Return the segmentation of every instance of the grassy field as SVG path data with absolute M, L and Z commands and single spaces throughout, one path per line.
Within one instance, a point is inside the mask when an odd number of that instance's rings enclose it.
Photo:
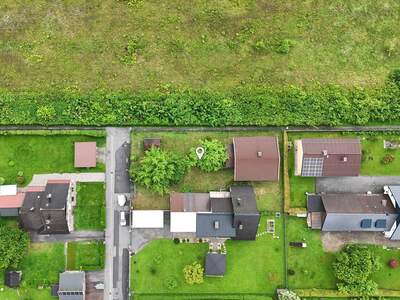
M 60 272 L 64 271 L 65 267 L 64 244 L 62 243 L 36 243 L 30 245 L 28 254 L 20 265 L 23 272 L 23 281 L 30 286 L 35 287 L 45 284 L 46 285 L 53 284 L 58 282 Z
M 395 176 L 400 176 L 400 149 L 396 150 L 383 148 L 384 139 L 400 143 L 400 136 L 390 133 L 391 134 L 379 133 L 375 134 L 351 133 L 329 133 L 325 132 L 321 133 L 308 133 L 297 133 L 288 135 L 290 141 L 292 141 L 306 137 L 318 137 L 331 138 L 338 137 L 342 138 L 349 137 L 358 137 L 361 139 L 362 153 L 363 156 L 361 166 L 360 175 L 371 176 L 382 176 L 386 175 Z M 291 207 L 306 207 L 306 201 L 305 192 L 315 192 L 315 179 L 311 177 L 306 177 L 294 176 L 294 147 L 289 152 L 289 170 L 291 194 Z M 394 159 L 390 164 L 383 164 L 382 159 L 388 154 L 393 155 Z
M 93 137 L 64 135 L 50 136 L 24 135 L 5 136 L 0 135 L 0 153 L 2 153 L 0 157 L 0 177 L 5 178 L 7 184 L 12 184 L 16 182 L 17 172 L 22 171 L 25 177 L 25 186 L 29 183 L 33 174 L 60 172 L 81 172 L 89 170 L 78 169 L 74 169 L 74 141 L 95 141 L 100 145 L 104 145 L 106 139 Z M 97 168 L 92 168 L 88 171 L 104 171 L 104 164 L 98 164 Z
M 268 84 L 280 86 L 284 84 L 307 85 L 318 83 L 332 83 L 344 85 L 369 85 L 382 82 L 390 69 L 398 67 L 400 42 L 399 11 L 400 5 L 396 0 L 374 1 L 304 1 L 233 0 L 195 1 L 156 1 L 78 0 L 49 2 L 41 0 L 27 1 L 3 0 L 0 4 L 0 87 L 18 90 L 41 89 L 51 87 L 70 87 L 89 90 L 97 87 L 113 89 L 147 89 L 163 88 L 168 84 L 198 88 L 203 87 L 220 90 L 248 84 L 260 85 Z
M 190 149 L 197 146 L 200 139 L 213 138 L 220 140 L 222 143 L 227 144 L 232 142 L 232 137 L 237 136 L 275 135 L 278 133 L 264 132 L 250 132 L 245 131 L 241 132 L 145 132 L 134 132 L 132 135 L 132 156 L 139 157 L 143 155 L 143 138 L 150 137 L 161 137 L 161 148 L 167 150 L 184 155 L 188 154 Z M 207 192 L 211 190 L 217 190 L 229 188 L 233 183 L 233 169 L 226 169 L 211 173 L 206 173 L 197 168 L 192 168 L 181 183 L 171 188 L 172 191 L 189 192 Z M 255 189 L 257 204 L 260 211 L 280 211 L 282 198 L 279 182 L 260 182 L 258 183 L 252 183 Z M 134 203 L 136 209 L 169 209 L 169 199 L 168 195 L 160 196 L 140 186 L 137 186 L 137 196 Z
M 289 217 L 287 224 L 287 230 L 288 242 L 293 241 L 307 242 L 307 248 L 300 248 L 288 247 L 288 270 L 294 270 L 294 275 L 289 274 L 288 278 L 289 288 L 294 289 L 309 289 L 313 288 L 326 289 L 336 289 L 336 280 L 333 273 L 332 264 L 335 258 L 335 253 L 327 252 L 323 250 L 320 238 L 320 231 L 308 229 L 304 219 Z M 383 267 L 379 271 L 375 271 L 372 279 L 378 283 L 378 287 L 382 289 L 389 289 L 400 290 L 400 269 L 392 269 L 388 267 L 388 261 L 393 258 L 400 260 L 400 249 L 385 249 L 381 246 L 369 246 L 378 257 Z
M 324 252 L 322 246 L 320 238 L 320 231 L 308 229 L 304 218 L 289 217 L 286 225 L 288 242 L 303 242 L 307 243 L 307 248 L 300 248 L 288 247 L 288 283 L 290 289 L 302 288 L 306 289 L 310 288 L 333 289 L 336 287 L 336 280 L 333 274 L 332 265 L 334 258 L 334 254 Z M 290 275 L 290 270 L 294 271 L 294 275 Z
M 74 210 L 75 230 L 103 230 L 105 227 L 105 187 L 103 183 L 78 183 L 77 190 L 77 204 Z
M 184 266 L 198 260 L 203 264 L 208 248 L 208 244 L 174 244 L 172 240 L 154 240 L 132 259 L 131 278 L 131 285 L 135 293 L 165 293 L 169 294 L 182 293 L 262 293 L 272 295 L 277 287 L 281 287 L 284 283 L 283 272 L 284 268 L 283 253 L 283 232 L 282 219 L 276 219 L 276 235 L 280 238 L 273 238 L 271 234 L 263 234 L 254 241 L 235 241 L 231 240 L 226 242 L 227 252 L 227 272 L 223 278 L 214 278 L 206 277 L 203 284 L 190 286 L 185 282 L 182 271 Z M 259 232 L 266 231 L 266 220 L 273 217 L 263 216 L 260 222 Z M 167 289 L 168 280 L 175 280 L 178 286 L 174 289 Z
M 104 268 L 105 254 L 105 245 L 101 242 L 74 242 L 68 243 L 67 256 L 67 270 L 84 270 L 86 271 L 91 270 L 100 270 Z

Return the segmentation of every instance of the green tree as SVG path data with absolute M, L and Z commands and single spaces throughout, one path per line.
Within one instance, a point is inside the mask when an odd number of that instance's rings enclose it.
M 162 150 L 158 148 L 151 148 L 150 150 L 146 151 L 144 157 L 135 165 L 131 171 L 132 178 L 138 183 L 155 192 L 162 194 L 166 193 L 169 187 L 180 182 L 186 174 L 188 167 L 188 160 L 176 154 Z
M 204 149 L 204 154 L 201 159 L 198 158 L 196 152 L 196 148 L 192 148 L 190 151 L 190 160 L 192 164 L 198 167 L 202 170 L 206 172 L 214 172 L 219 170 L 224 167 L 225 162 L 227 161 L 229 157 L 225 147 L 220 141 L 215 139 L 209 140 L 200 140 L 200 144 Z
M 21 260 L 22 260 L 26 253 L 29 242 L 29 238 L 27 233 L 23 231 L 18 228 L 2 225 L 0 225 L 0 270 L 4 270 L 8 268 L 17 268 Z
M 370 279 L 372 273 L 380 269 L 381 265 L 377 257 L 371 250 L 371 249 L 365 246 L 355 245 L 350 245 L 345 248 L 340 252 L 339 252 L 333 265 L 334 272 L 336 277 L 340 282 L 337 287 L 341 291 L 353 294 L 366 295 L 370 295 L 375 293 L 377 289 L 377 284 Z
M 191 263 L 193 264 L 187 265 L 185 266 L 183 270 L 184 276 L 186 282 L 191 285 L 195 284 L 199 284 L 203 283 L 204 279 L 203 276 L 204 270 L 200 263 L 196 262 Z

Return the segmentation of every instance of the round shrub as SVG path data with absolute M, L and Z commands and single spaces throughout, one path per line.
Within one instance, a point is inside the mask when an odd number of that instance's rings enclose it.
M 399 264 L 398 260 L 394 259 L 390 259 L 388 263 L 388 266 L 393 269 L 397 268 L 399 265 Z
M 174 238 L 173 240 L 175 244 L 179 244 L 180 243 L 180 239 L 178 238 Z
M 382 159 L 381 163 L 386 165 L 392 163 L 395 159 L 395 157 L 394 156 L 390 154 L 386 154 Z
M 4 177 L 0 177 L 0 185 L 3 185 L 5 182 L 5 178 Z
M 173 278 L 170 278 L 166 280 L 166 285 L 169 290 L 175 289 L 178 285 L 178 284 L 177 280 Z
M 200 144 L 204 149 L 204 154 L 201 159 L 198 158 L 196 152 L 196 148 L 192 148 L 190 152 L 190 160 L 194 163 L 192 164 L 199 168 L 203 171 L 208 172 L 214 172 L 219 170 L 223 168 L 225 164 L 229 157 L 225 147 L 220 141 L 215 139 L 209 140 L 200 140 Z
M 23 176 L 17 176 L 16 181 L 16 183 L 19 185 L 23 185 L 21 184 L 25 183 L 25 177 Z
M 23 176 L 24 174 L 24 172 L 22 171 L 18 171 L 17 174 L 17 176 Z
M 8 163 L 9 168 L 10 167 L 14 167 L 15 166 L 15 162 L 12 160 L 11 159 Z
M 294 276 L 295 275 L 295 271 L 292 269 L 288 269 L 288 275 L 290 276 Z

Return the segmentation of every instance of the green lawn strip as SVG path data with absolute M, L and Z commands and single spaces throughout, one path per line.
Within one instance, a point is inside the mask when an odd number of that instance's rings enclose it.
M 146 300 L 189 300 L 208 300 L 206 299 L 213 300 L 270 300 L 274 299 L 270 296 L 254 295 L 248 295 L 242 294 L 232 295 L 222 294 L 224 295 L 215 294 L 207 295 L 201 294 L 195 295 L 189 294 L 191 295 L 173 295 L 169 294 L 157 295 L 150 295 L 146 294 L 146 295 L 135 294 L 131 299 Z
M 382 6 L 377 1 L 347 2 L 333 5 L 330 1 L 314 3 L 292 0 L 283 2 L 257 1 L 165 1 L 161 4 L 157 1 L 125 1 L 105 0 L 88 4 L 84 1 L 71 1 L 44 6 L 40 0 L 24 3 L 13 0 L 2 0 L 0 10 L 13 18 L 18 25 L 6 24 L 7 31 L 0 46 L 4 59 L 0 61 L 0 69 L 5 70 L 0 79 L 0 86 L 16 90 L 40 90 L 51 87 L 81 90 L 92 90 L 96 88 L 127 89 L 166 89 L 171 84 L 181 87 L 199 87 L 221 90 L 247 84 L 266 85 L 312 85 L 316 83 L 351 85 L 372 85 L 382 81 L 389 70 L 398 66 L 399 53 L 397 49 L 400 32 L 397 15 L 399 4 L 395 1 L 388 1 Z M 287 55 L 283 44 L 288 39 L 292 45 Z M 49 15 L 62 16 L 63 20 L 48 18 Z
M 283 232 L 282 219 L 276 219 L 276 234 L 280 238 L 273 238 L 271 234 L 263 234 L 254 241 L 237 241 L 231 240 L 226 242 L 227 252 L 227 271 L 224 277 L 220 278 L 205 277 L 204 284 L 190 286 L 186 283 L 183 276 L 183 267 L 197 260 L 203 264 L 208 248 L 208 244 L 174 244 L 172 240 L 157 240 L 152 242 L 132 258 L 131 273 L 131 285 L 134 293 L 163 293 L 175 295 L 181 293 L 213 293 L 217 294 L 230 293 L 256 293 L 272 295 L 276 288 L 283 286 Z M 273 219 L 273 216 L 263 216 L 260 222 L 259 232 L 266 231 L 266 219 Z M 168 280 L 174 280 L 178 283 L 176 289 L 168 289 L 167 284 Z
M 49 288 L 37 288 L 21 287 L 16 289 L 12 288 L 5 287 L 1 286 L 4 290 L 0 292 L 0 299 L 11 300 L 26 300 L 30 299 L 34 300 L 38 299 L 43 300 L 54 300 L 55 298 L 51 296 L 51 289 Z
M 75 207 L 74 212 L 75 230 L 104 230 L 105 226 L 105 188 L 104 183 L 78 183 L 77 188 L 77 204 Z
M 23 272 L 23 282 L 28 286 L 33 287 L 37 287 L 41 285 L 48 286 L 58 282 L 59 278 L 59 273 L 64 271 L 65 267 L 64 244 L 62 243 L 36 243 L 30 245 L 27 256 L 24 259 L 21 264 L 21 269 Z
M 24 186 L 29 183 L 33 174 L 48 173 L 77 172 L 85 172 L 104 171 L 104 164 L 98 163 L 96 168 L 84 169 L 78 169 L 74 168 L 74 142 L 85 141 L 96 141 L 100 146 L 104 145 L 105 139 L 101 137 L 92 137 L 76 135 L 76 136 L 65 135 L 49 136 L 25 135 L 11 135 L 9 136 L 0 136 L 0 153 L 2 153 L 0 160 L 0 177 L 4 177 L 7 184 L 12 184 L 16 182 L 17 172 L 23 171 L 25 178 Z
M 400 290 L 400 268 L 393 269 L 388 266 L 389 259 L 395 259 L 400 262 L 400 249 L 394 249 L 390 248 L 386 249 L 380 246 L 370 246 L 379 258 L 382 264 L 382 269 L 374 273 L 372 278 L 376 283 L 377 281 L 379 289 Z
M 96 241 L 94 242 L 74 242 L 68 243 L 68 253 L 67 262 L 68 269 L 73 270 L 83 270 L 87 271 L 92 270 L 100 270 L 104 268 L 105 252 L 105 244 L 101 241 Z
M 188 153 L 192 147 L 198 146 L 199 140 L 209 138 L 217 139 L 226 144 L 232 143 L 232 137 L 239 136 L 265 136 L 278 135 L 280 143 L 281 139 L 280 133 L 274 132 L 250 131 L 228 132 L 215 132 L 207 131 L 205 132 L 134 132 L 132 135 L 132 155 L 137 158 L 143 156 L 143 138 L 156 137 L 161 138 L 161 147 L 166 150 L 184 155 Z M 192 168 L 181 183 L 171 188 L 172 191 L 187 192 L 205 192 L 213 190 L 228 189 L 233 183 L 233 169 L 225 169 L 211 173 L 207 173 L 202 171 L 197 168 Z M 255 189 L 257 204 L 260 211 L 279 211 L 281 207 L 282 195 L 279 182 L 259 182 L 252 183 Z M 149 191 L 139 185 L 137 188 L 137 196 L 135 202 L 135 208 L 140 209 L 169 209 L 169 199 L 168 195 L 160 196 Z
M 303 242 L 307 243 L 307 248 L 297 248 L 288 246 L 288 283 L 290 289 L 309 289 L 313 288 L 330 289 L 336 289 L 336 280 L 333 274 L 332 265 L 334 258 L 334 254 L 325 252 L 323 250 L 320 238 L 320 231 L 308 229 L 305 219 L 293 217 L 288 217 L 286 225 L 288 242 Z M 291 270 L 294 271 L 294 275 L 290 275 Z

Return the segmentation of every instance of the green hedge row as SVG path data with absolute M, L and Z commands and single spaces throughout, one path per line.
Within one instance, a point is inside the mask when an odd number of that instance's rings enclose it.
M 320 86 L 309 89 L 290 87 L 280 90 L 268 88 L 242 88 L 227 92 L 214 92 L 202 90 L 181 90 L 132 93 L 123 91 L 113 92 L 96 91 L 85 94 L 70 90 L 42 92 L 43 93 L 25 92 L 19 93 L 0 90 L 0 125 L 84 125 L 97 126 L 110 125 L 131 126 L 210 126 L 275 126 L 297 125 L 312 126 L 323 125 L 336 126 L 346 124 L 362 125 L 372 122 L 387 122 L 400 120 L 400 85 L 392 82 L 388 82 L 383 86 L 369 89 L 355 88 L 348 89 L 336 86 Z

